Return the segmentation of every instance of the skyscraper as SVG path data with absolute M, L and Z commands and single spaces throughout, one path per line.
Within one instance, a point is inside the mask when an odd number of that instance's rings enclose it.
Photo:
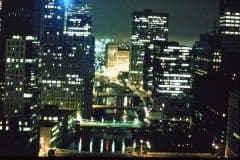
M 144 89 L 152 91 L 153 97 L 160 97 L 162 102 L 168 102 L 172 99 L 179 99 L 184 100 L 180 98 L 186 97 L 187 92 L 191 89 L 191 83 L 192 77 L 191 79 L 190 64 L 190 53 L 191 47 L 180 46 L 178 42 L 167 42 L 155 41 L 149 44 L 146 48 L 146 53 L 144 59 Z
M 218 30 L 221 40 L 222 62 L 222 69 L 225 75 L 230 79 L 236 79 L 237 76 L 239 79 L 240 69 L 238 60 L 240 59 L 240 7 L 240 1 L 232 0 L 221 0 L 220 3 L 220 10 Z
M 221 0 L 220 3 L 220 16 L 218 22 L 218 28 L 219 34 L 224 35 L 240 35 L 240 2 L 235 0 Z
M 210 73 L 214 72 L 218 72 L 222 70 L 222 53 L 220 47 L 221 43 L 220 38 L 218 35 L 209 33 L 210 34 L 201 34 L 200 36 L 200 40 L 195 43 L 191 52 L 193 57 L 192 58 L 193 75 L 195 78 Z
M 16 35 L 27 36 L 32 35 L 33 27 L 34 1 L 32 0 L 21 0 L 17 1 L 11 0 L 1 0 L 0 3 L 0 55 L 0 76 L 1 94 L 1 101 L 4 101 L 4 95 L 3 97 L 4 91 L 5 70 L 5 59 L 6 43 L 7 39 L 13 37 L 11 36 Z
M 193 119 L 194 127 L 198 132 L 207 134 L 208 139 L 205 143 L 206 147 L 210 147 L 208 145 L 209 141 L 212 141 L 213 147 L 219 146 L 218 152 L 218 156 L 223 156 L 224 154 L 226 130 L 227 129 L 228 93 L 229 89 L 234 88 L 235 83 L 238 83 L 240 70 L 239 70 L 240 48 L 240 38 L 239 33 L 240 27 L 239 22 L 240 24 L 240 1 L 230 0 L 220 0 L 220 13 L 218 21 L 217 32 L 209 34 L 202 36 L 200 42 L 196 43 L 193 50 L 194 61 L 194 65 L 193 69 L 198 76 L 194 76 L 193 91 L 193 106 L 194 114 Z
M 2 14 L 1 16 L 2 12 L 2 0 L 0 0 L 0 36 L 1 38 L 2 26 Z
M 89 7 L 76 0 L 72 4 L 65 4 L 60 0 L 57 1 L 46 1 L 44 12 L 43 29 L 42 33 L 44 33 L 41 43 L 41 85 L 42 83 L 41 102 L 42 106 L 49 106 L 54 105 L 59 106 L 60 109 L 75 110 L 80 109 L 89 110 L 91 104 L 92 84 L 94 72 L 94 37 L 91 36 L 91 17 L 89 14 Z
M 39 43 L 38 38 L 34 36 L 34 31 L 33 27 L 35 22 L 34 19 L 35 0 L 21 0 L 17 1 L 9 0 L 4 0 L 2 3 L 1 20 L 2 28 L 0 45 L 1 61 L 0 71 L 1 73 L 1 82 L 3 82 L 4 90 L 4 116 L 6 124 L 5 128 L 8 133 L 15 134 L 20 134 L 19 138 L 19 142 L 23 143 L 23 139 L 27 140 L 30 145 L 38 141 L 38 131 L 39 109 L 38 101 L 39 95 L 37 84 L 37 80 L 38 66 L 37 67 Z
M 92 19 L 90 13 L 90 7 L 86 4 L 85 4 L 78 0 L 74 0 L 71 5 L 67 7 L 65 15 L 65 21 L 64 34 L 71 36 L 75 35 L 76 36 L 87 36 L 91 35 L 92 27 Z
M 11 38 L 7 39 L 6 49 L 5 80 L 5 109 L 5 114 L 8 118 L 12 118 L 14 116 L 21 116 L 21 119 L 23 119 L 24 115 L 23 113 L 26 108 L 30 108 L 32 104 L 33 105 L 37 105 L 37 101 L 38 95 L 36 94 L 37 90 L 37 76 L 38 68 L 37 70 L 38 53 L 39 43 L 36 38 L 29 36 L 24 37 L 18 36 L 14 36 Z
M 1 58 L 3 65 L 3 67 L 1 63 L 1 76 L 2 81 L 11 79 L 20 85 L 23 85 L 20 87 L 12 86 L 12 89 L 17 89 L 22 88 L 22 94 L 24 93 L 23 86 L 25 85 L 23 79 L 27 78 L 25 75 L 25 70 L 24 65 L 20 67 L 20 63 L 24 64 L 25 55 L 29 55 L 28 54 L 33 51 L 25 51 L 25 40 L 16 39 L 16 37 L 21 37 L 32 36 L 33 34 L 34 4 L 33 0 L 29 1 L 23 0 L 17 1 L 8 0 L 10 1 L 2 1 L 2 5 L 1 18 L 2 28 L 1 41 L 0 46 Z M 12 118 L 13 114 L 14 114 L 14 110 L 23 109 L 23 95 L 18 94 L 20 103 L 15 103 L 15 107 L 6 101 L 5 107 L 5 116 Z M 13 67 L 10 63 L 8 59 L 17 64 L 14 64 L 14 67 L 18 67 L 16 70 L 17 72 L 13 71 L 11 67 Z M 6 100 L 12 96 L 14 96 L 5 91 Z M 13 82 L 9 83 L 9 84 L 5 83 L 5 87 L 9 89 L 9 85 L 13 85 Z M 18 74 L 22 76 L 15 79 Z M 21 73 L 17 71 L 20 71 L 21 69 Z M 15 45 L 15 41 L 17 41 L 16 43 Z M 22 82 L 22 84 L 19 83 Z M 14 35 L 14 40 L 13 38 Z
M 3 116 L 3 109 L 4 103 L 3 105 L 4 97 L 4 77 L 2 77 L 4 76 L 0 77 L 0 106 L 3 106 L 1 107 L 0 108 L 0 116 Z M 0 0 L 0 43 L 1 45 L 2 30 L 2 0 Z M 3 58 L 4 58 L 4 54 L 0 54 L 0 67 L 3 67 L 4 63 Z M 3 69 L 0 69 L 0 73 L 3 74 Z
M 166 41 L 168 38 L 168 14 L 164 13 L 154 12 L 151 10 L 145 10 L 141 12 L 134 12 L 132 15 L 132 28 L 131 47 L 130 66 L 130 70 L 129 79 L 132 84 L 143 85 L 143 61 L 145 53 L 145 47 L 146 43 L 152 42 L 154 40 Z
M 240 142 L 240 138 L 239 119 L 239 88 L 238 90 L 232 91 L 229 93 L 229 97 L 228 116 L 227 131 L 226 140 L 225 157 L 228 158 L 239 158 L 240 154 L 239 152 Z M 238 85 L 239 87 L 239 84 Z
M 41 40 L 45 42 L 46 40 L 49 44 L 49 42 L 54 41 L 55 38 L 53 37 L 59 36 L 63 34 L 64 26 L 64 16 L 66 8 L 64 2 L 64 0 L 46 0 L 41 3 L 39 1 L 40 15 L 41 16 L 40 21 L 41 27 L 39 33 L 40 31 Z

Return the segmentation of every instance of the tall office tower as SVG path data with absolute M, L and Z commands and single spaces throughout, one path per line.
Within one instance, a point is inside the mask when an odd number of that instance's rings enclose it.
M 73 35 L 78 36 L 88 36 L 91 34 L 92 26 L 92 19 L 90 13 L 90 7 L 86 4 L 81 3 L 81 1 L 77 0 L 75 0 L 67 9 L 65 15 L 65 23 L 64 32 L 66 35 L 73 36 Z
M 130 66 L 130 70 L 129 79 L 132 84 L 143 85 L 143 62 L 145 51 L 145 47 L 146 43 L 148 43 L 154 40 L 167 41 L 168 37 L 168 14 L 164 13 L 153 12 L 152 10 L 145 10 L 141 12 L 134 12 L 132 15 L 132 28 L 131 47 Z
M 32 38 L 33 33 L 34 17 L 34 0 L 21 0 L 17 1 L 11 0 L 2 0 L 2 30 L 0 47 L 1 57 L 4 61 L 4 65 L 0 67 L 3 71 L 3 73 L 1 69 L 1 74 L 4 78 L 5 84 L 4 117 L 11 121 L 14 119 L 20 120 L 14 124 L 10 125 L 10 130 L 18 131 L 18 128 L 12 128 L 19 126 L 19 131 L 26 131 L 35 132 L 37 130 L 30 128 L 35 126 L 37 118 L 38 107 L 37 100 L 38 97 L 35 79 L 36 73 L 36 64 L 32 61 L 37 59 L 37 51 L 35 50 L 37 47 L 36 40 Z M 30 119 L 33 118 L 34 120 Z
M 110 43 L 106 45 L 106 67 L 108 75 L 112 77 L 113 78 L 117 78 L 118 74 L 121 72 L 129 72 L 129 49 L 127 48 L 123 48 L 118 44 L 114 43 Z
M 240 2 L 235 0 L 221 0 L 220 3 L 220 16 L 218 22 L 218 28 L 219 34 L 224 35 L 240 35 Z
M 4 102 L 3 104 L 4 100 L 4 79 L 2 76 L 0 79 L 0 106 L 3 106 L 1 107 L 0 108 L 0 117 L 2 116 L 3 118 L 3 110 Z M 1 38 L 2 34 L 1 36 L 2 30 L 2 0 L 0 0 L 0 40 L 1 42 Z M 4 63 L 2 54 L 0 52 L 0 67 L 1 67 L 3 63 Z M 0 68 L 0 74 L 2 74 L 2 70 Z
M 221 71 L 222 63 L 222 53 L 220 47 L 220 36 L 213 34 L 201 34 L 200 36 L 200 40 L 195 43 L 191 52 L 192 54 L 192 62 L 193 76 L 197 78 L 197 77 L 205 75 L 209 73 Z
M 226 138 L 225 157 L 228 158 L 239 158 L 240 156 L 239 150 L 240 144 L 240 138 L 239 119 L 239 89 L 237 90 L 231 91 L 229 94 L 229 99 L 228 114 L 227 133 Z
M 63 34 L 64 20 L 65 7 L 64 0 L 46 0 L 41 3 L 38 4 L 41 6 L 39 6 L 41 10 L 40 13 L 41 18 L 39 19 L 41 20 L 40 25 L 41 23 L 40 31 L 41 39 L 44 41 L 50 42 L 55 41 L 55 37 L 58 37 Z
M 95 40 L 93 36 L 91 36 L 92 28 L 92 18 L 90 14 L 90 8 L 87 4 L 80 0 L 73 0 L 71 4 L 67 9 L 65 22 L 64 38 L 65 40 L 64 45 L 66 54 L 68 54 L 68 58 L 64 58 L 65 60 L 65 67 L 64 72 L 66 73 L 67 79 L 69 86 L 69 91 L 68 93 L 72 104 L 69 105 L 69 108 L 77 109 L 81 111 L 83 117 L 89 117 L 91 111 L 92 101 L 93 82 L 94 74 L 94 56 Z
M 41 68 L 40 78 L 41 90 L 41 106 L 43 107 L 49 105 L 58 105 L 63 104 L 62 99 L 65 95 L 62 92 L 62 84 L 64 83 L 62 79 L 65 76 L 62 74 L 63 60 L 63 45 L 62 43 L 64 27 L 64 16 L 66 7 L 63 0 L 44 0 L 40 6 L 42 6 L 40 13 L 41 18 L 39 34 L 40 34 L 41 46 L 41 60 L 40 64 Z
M 232 0 L 221 0 L 220 3 L 220 14 L 218 26 L 219 34 L 221 37 L 221 47 L 223 60 L 222 61 L 222 69 L 224 73 L 227 77 L 235 79 L 240 76 L 240 69 L 238 60 L 240 59 L 240 7 L 240 1 Z
M 38 56 L 39 42 L 36 37 L 30 36 L 25 36 L 25 37 L 17 35 L 18 36 L 13 36 L 6 41 L 6 48 L 5 79 L 5 115 L 7 119 L 16 119 L 18 124 L 19 128 L 12 128 L 10 129 L 26 132 L 30 131 L 33 135 L 30 138 L 30 143 L 35 139 L 36 141 L 37 135 L 36 136 L 37 127 L 39 108 L 38 104 L 39 92 L 37 84 L 38 64 Z
M 52 20 L 48 18 L 44 20 L 43 24 L 53 23 L 59 23 L 59 27 L 49 31 L 49 27 L 44 27 L 43 30 L 44 35 L 42 40 L 41 67 L 42 72 L 41 77 L 42 90 L 41 95 L 41 102 L 42 106 L 50 106 L 55 105 L 62 109 L 72 110 L 83 109 L 83 114 L 88 113 L 91 105 L 92 86 L 94 71 L 94 37 L 90 36 L 90 30 L 89 30 L 91 23 L 91 16 L 89 16 L 89 8 L 85 6 L 82 6 L 75 1 L 72 5 L 68 4 L 66 7 L 60 5 L 64 5 L 60 1 L 49 2 L 55 9 L 52 14 L 55 15 Z M 82 20 L 84 18 L 84 22 L 79 24 Z M 64 20 L 62 15 L 66 15 Z M 48 17 L 45 13 L 44 17 Z
M 5 62 L 5 54 L 6 40 L 14 35 L 24 35 L 24 36 L 28 35 L 32 35 L 33 15 L 33 5 L 34 0 L 21 0 L 17 1 L 11 0 L 1 0 L 0 3 L 0 55 L 0 84 L 1 88 L 0 92 L 1 96 L 1 100 L 0 101 L 4 101 L 4 92 Z
M 144 59 L 144 89 L 152 91 L 153 97 L 160 97 L 162 101 L 166 101 L 167 104 L 172 99 L 179 99 L 183 100 L 187 93 L 191 87 L 191 78 L 190 57 L 190 53 L 191 47 L 180 46 L 178 42 L 167 42 L 155 41 L 149 44 L 146 48 L 146 53 Z
M 2 12 L 2 0 L 0 0 L 0 36 L 1 38 L 2 25 L 2 14 L 1 16 Z

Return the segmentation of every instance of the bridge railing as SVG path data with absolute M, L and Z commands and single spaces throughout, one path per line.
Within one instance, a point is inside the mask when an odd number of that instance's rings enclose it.
M 143 122 L 139 121 L 132 121 L 120 122 L 104 121 L 105 122 L 101 121 L 97 121 L 91 120 L 83 119 L 81 120 L 75 120 L 77 124 L 81 125 L 80 126 L 86 127 L 90 126 L 88 127 L 105 127 L 122 128 L 141 128 L 143 126 Z

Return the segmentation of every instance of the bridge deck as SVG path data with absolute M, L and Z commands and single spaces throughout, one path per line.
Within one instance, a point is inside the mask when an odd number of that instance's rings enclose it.
M 143 125 L 144 124 L 140 121 L 136 121 L 120 122 L 105 122 L 93 121 L 85 120 L 77 121 L 76 119 L 76 121 L 80 126 L 85 127 L 105 127 L 120 128 L 141 128 Z

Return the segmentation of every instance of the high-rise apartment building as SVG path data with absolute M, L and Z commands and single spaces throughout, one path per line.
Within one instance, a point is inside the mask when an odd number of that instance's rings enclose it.
M 154 12 L 151 10 L 145 10 L 141 12 L 134 12 L 132 15 L 132 28 L 131 47 L 130 66 L 130 70 L 129 79 L 132 84 L 143 85 L 143 62 L 145 53 L 145 47 L 146 43 L 150 43 L 154 40 L 165 41 L 168 39 L 168 14 L 164 13 Z

